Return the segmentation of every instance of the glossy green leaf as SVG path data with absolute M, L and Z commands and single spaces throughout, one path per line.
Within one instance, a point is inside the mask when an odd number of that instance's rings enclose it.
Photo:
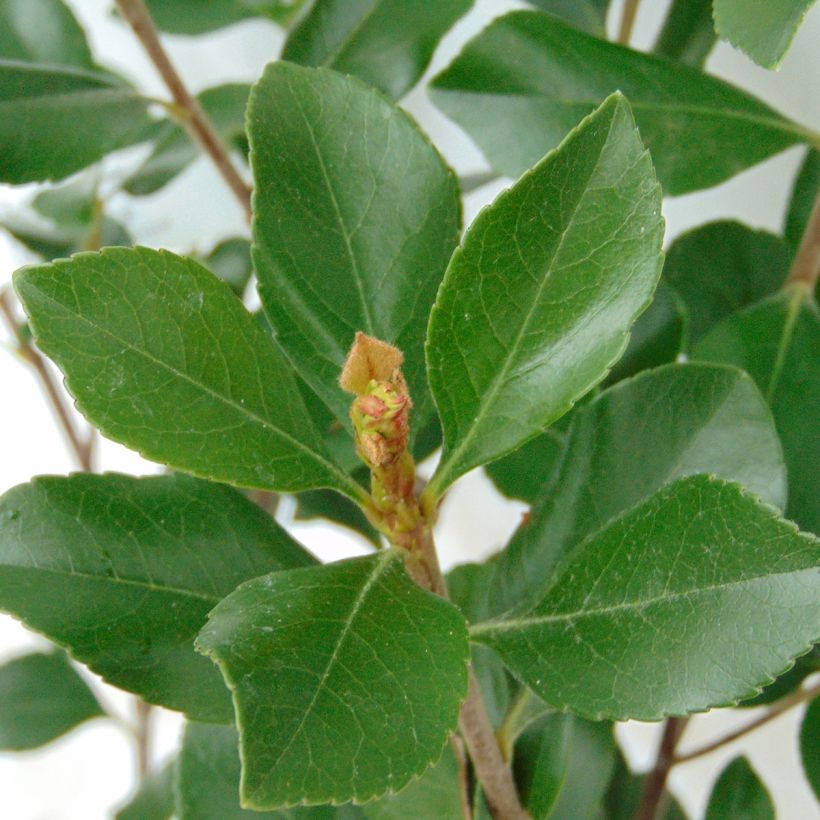
M 489 464 L 485 468 L 488 475 L 499 491 L 507 497 L 517 499 L 531 503 L 545 487 L 551 484 L 564 451 L 565 439 L 564 433 L 553 426 L 528 441 L 520 447 L 500 459 Z M 560 419 L 571 418 L 570 413 Z
M 737 222 L 720 221 L 704 225 L 677 238 L 667 252 L 663 275 L 687 307 L 689 341 L 694 344 L 717 322 L 737 310 L 774 293 L 782 286 L 789 269 L 791 253 L 782 238 L 763 231 L 756 231 Z
M 517 676 L 549 704 L 591 718 L 653 720 L 735 703 L 771 681 L 817 641 L 820 618 L 820 540 L 801 532 L 736 486 L 704 475 L 676 480 L 588 538 L 565 559 L 535 604 L 473 628 L 472 637 L 493 647 Z
M 610 0 L 528 0 L 531 4 L 548 13 L 553 15 L 582 30 L 599 37 L 606 37 L 606 18 Z
M 203 264 L 216 274 L 220 279 L 228 284 L 237 296 L 242 296 L 253 274 L 249 240 L 237 237 L 220 241 L 203 260 Z
M 184 733 L 177 771 L 176 812 L 179 820 L 249 820 L 254 817 L 263 820 L 352 820 L 362 817 L 362 811 L 352 805 L 303 807 L 266 812 L 251 811 L 241 808 L 239 801 L 240 765 L 238 734 L 235 727 L 192 723 L 188 723 Z
M 496 171 L 514 177 L 534 163 L 609 94 L 618 89 L 629 98 L 641 136 L 650 151 L 665 194 L 680 194 L 714 185 L 796 143 L 820 139 L 741 90 L 690 67 L 647 55 L 592 37 L 546 14 L 515 12 L 495 21 L 465 47 L 460 56 L 430 84 L 433 101 L 471 135 Z
M 163 31 L 176 34 L 193 35 L 202 34 L 232 25 L 246 19 L 257 17 L 266 18 L 278 23 L 285 23 L 292 18 L 303 4 L 305 0 L 145 0 L 147 5 L 156 24 Z
M 106 714 L 91 691 L 61 651 L 48 654 L 34 653 L 17 658 L 0 667 L 0 751 L 17 751 L 37 748 L 59 737 L 84 721 Z
M 748 372 L 768 399 L 783 448 L 789 477 L 787 516 L 797 522 L 801 528 L 820 534 L 820 496 L 816 489 L 817 467 L 820 462 L 820 439 L 817 435 L 817 420 L 820 416 L 820 363 L 817 358 L 820 347 L 820 317 L 816 304 L 800 290 L 780 294 L 735 314 L 717 325 L 694 348 L 693 357 L 703 360 L 735 364 Z
M 0 501 L 0 607 L 71 651 L 72 655 L 113 684 L 143 696 L 147 701 L 180 710 L 203 720 L 230 720 L 230 697 L 216 669 L 193 650 L 193 641 L 211 608 L 241 582 L 267 572 L 310 564 L 313 560 L 260 509 L 229 488 L 183 476 L 163 476 L 138 479 L 126 476 L 77 474 L 67 478 L 45 477 L 9 490 Z
M 14 184 L 63 178 L 97 161 L 110 152 L 141 140 L 150 121 L 147 114 L 147 102 L 132 89 L 117 83 L 110 76 L 73 68 L 0 60 L 0 181 Z
M 213 609 L 196 645 L 218 663 L 233 694 L 240 736 L 243 766 L 241 786 L 242 803 L 246 808 L 267 809 L 304 803 L 363 801 L 400 789 L 440 758 L 447 737 L 456 726 L 460 703 L 466 695 L 468 648 L 464 619 L 453 605 L 421 589 L 409 578 L 397 553 L 390 552 L 309 569 L 270 574 L 243 585 Z
M 553 714 L 540 719 L 523 734 L 515 748 L 515 775 L 527 809 L 535 820 L 574 820 L 598 817 L 601 811 L 602 803 L 616 760 L 616 747 L 611 724 L 604 722 L 593 723 L 570 715 Z
M 29 316 L 37 344 L 66 373 L 66 384 L 81 411 L 109 437 L 140 451 L 148 458 L 208 478 L 260 489 L 295 490 L 319 487 L 335 488 L 357 498 L 361 489 L 329 459 L 305 409 L 289 364 L 227 286 L 193 260 L 143 248 L 109 248 L 97 254 L 83 254 L 50 265 L 26 267 L 15 274 L 15 286 Z
M 150 772 L 144 779 L 137 792 L 131 800 L 116 813 L 116 820 L 169 820 L 174 812 L 174 777 L 176 765 L 176 761 L 172 760 L 157 771 Z
M 347 427 L 350 398 L 338 385 L 338 378 L 357 330 L 397 345 L 405 354 L 404 371 L 414 403 L 413 430 L 423 430 L 432 412 L 425 376 L 423 348 L 424 331 L 437 288 L 458 239 L 460 215 L 457 180 L 432 146 L 406 114 L 357 80 L 325 69 L 310 69 L 284 63 L 271 63 L 252 92 L 249 114 L 251 161 L 256 187 L 253 228 L 255 265 L 262 301 L 279 342 L 304 379 Z
M 96 66 L 87 43 L 84 32 L 71 11 L 61 0 L 0 0 L 0 59 L 71 66 L 83 69 L 96 70 Z
M 801 758 L 804 773 L 818 800 L 820 800 L 820 698 L 815 698 L 809 705 L 802 719 L 799 738 Z
M 711 794 L 705 816 L 707 820 L 736 820 L 741 817 L 745 820 L 775 820 L 775 812 L 773 803 L 765 787 L 745 757 L 738 757 L 725 768 L 719 777 Z
M 201 155 L 201 150 L 184 129 L 169 122 L 156 142 L 152 152 L 139 167 L 123 184 L 123 190 L 134 195 L 144 195 L 153 193 L 165 186 Z M 214 126 L 223 143 L 241 153 L 247 154 L 247 141 L 245 135 L 245 115 L 250 87 L 242 84 L 229 84 L 207 89 L 196 97 Z
M 786 53 L 803 19 L 815 0 L 713 0 L 713 8 L 715 27 L 719 35 L 747 54 L 757 63 L 767 68 L 776 68 Z
M 714 29 L 712 14 L 712 0 L 673 0 L 672 4 L 653 48 L 654 53 L 660 56 L 672 59 L 691 66 L 701 68 L 714 45 L 717 38 Z
M 282 59 L 307 66 L 331 68 L 343 74 L 354 75 L 395 99 L 400 98 L 416 83 L 425 70 L 440 39 L 472 5 L 472 0 L 437 0 L 433 4 L 427 0 L 315 0 L 309 11 L 294 28 L 285 44 Z
M 515 449 L 569 410 L 573 403 L 602 379 L 626 347 L 630 325 L 649 302 L 660 270 L 663 221 L 660 212 L 660 190 L 624 97 L 613 95 L 555 150 L 478 216 L 449 266 L 430 317 L 427 344 L 429 379 L 443 425 L 445 443 L 442 458 L 429 490 L 438 496 L 463 473 Z
M 366 804 L 362 814 L 369 820 L 408 820 L 408 818 L 429 818 L 429 820 L 462 820 L 463 816 L 460 801 L 460 788 L 459 775 L 452 749 L 447 745 L 439 762 L 430 768 L 418 779 L 413 781 L 398 793 Z
M 814 204 L 820 190 L 820 150 L 813 150 L 809 149 L 794 182 L 791 198 L 784 227 L 784 234 L 786 239 L 795 253 L 799 247 Z
M 640 315 L 632 328 L 629 343 L 625 352 L 610 372 L 607 382 L 612 383 L 637 374 L 641 371 L 675 361 L 685 346 L 689 324 L 685 308 L 678 294 L 662 280 L 655 291 L 652 302 L 645 312 Z
M 500 613 L 536 596 L 564 556 L 613 519 L 648 499 L 662 487 L 684 476 L 708 473 L 743 485 L 769 503 L 783 507 L 786 497 L 786 476 L 781 448 L 765 401 L 748 376 L 734 369 L 690 364 L 665 366 L 614 386 L 576 412 L 558 475 L 534 502 L 529 520 L 516 532 L 506 549 L 484 566 L 488 587 L 486 598 L 491 613 Z

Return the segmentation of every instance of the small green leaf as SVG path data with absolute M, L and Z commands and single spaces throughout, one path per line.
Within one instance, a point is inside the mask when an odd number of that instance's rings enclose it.
M 360 498 L 363 490 L 328 457 L 302 401 L 292 371 L 271 340 L 226 285 L 193 260 L 144 248 L 109 248 L 97 254 L 83 254 L 50 265 L 26 267 L 15 274 L 15 286 L 29 316 L 37 344 L 66 373 L 66 384 L 81 411 L 106 435 L 161 463 L 212 479 L 260 489 L 287 490 L 328 487 Z
M 41 191 L 34 198 L 32 204 L 36 211 L 62 229 L 68 231 L 87 231 L 95 216 L 95 206 L 97 199 L 97 175 L 90 171 L 61 186 Z
M 782 238 L 763 231 L 756 231 L 737 222 L 720 221 L 704 225 L 677 238 L 667 252 L 663 276 L 685 303 L 688 314 L 688 334 L 690 343 L 695 343 L 717 322 L 739 309 L 771 295 L 782 286 L 789 269 L 791 253 Z
M 733 368 L 689 364 L 665 366 L 614 386 L 575 412 L 559 473 L 551 484 L 535 499 L 529 520 L 517 531 L 506 548 L 480 570 L 488 576 L 485 601 L 494 615 L 533 599 L 565 555 L 613 519 L 647 499 L 664 486 L 682 477 L 706 472 L 743 485 L 770 503 L 783 506 L 786 494 L 786 476 L 780 444 L 766 403 L 749 377 Z
M 0 751 L 17 751 L 37 748 L 57 738 L 84 721 L 106 714 L 93 694 L 62 652 L 55 652 L 50 654 L 34 653 L 18 658 L 0 667 Z
M 460 56 L 431 83 L 432 101 L 471 135 L 496 170 L 514 178 L 559 142 L 575 123 L 618 88 L 629 98 L 642 137 L 650 152 L 665 194 L 676 195 L 714 185 L 796 143 L 818 141 L 820 137 L 790 121 L 746 93 L 696 69 L 644 54 L 592 37 L 546 14 L 515 12 L 494 21 L 464 48 Z
M 741 817 L 745 820 L 775 820 L 775 810 L 767 790 L 745 757 L 738 757 L 725 768 L 719 777 L 713 789 L 705 815 L 706 820 L 736 820 Z
M 433 412 L 426 381 L 423 347 L 424 331 L 437 288 L 459 237 L 460 213 L 457 181 L 433 147 L 406 114 L 359 81 L 325 69 L 313 69 L 273 62 L 253 89 L 249 111 L 249 136 L 252 148 L 251 162 L 255 181 L 254 258 L 261 299 L 280 345 L 302 376 L 343 425 L 349 426 L 350 397 L 338 386 L 338 378 L 357 330 L 396 345 L 405 355 L 404 371 L 414 403 L 413 430 L 422 431 Z
M 464 620 L 453 605 L 421 589 L 408 577 L 397 553 L 391 552 L 314 568 L 272 574 L 246 583 L 215 607 L 196 644 L 218 664 L 233 694 L 241 741 L 242 770 L 241 801 L 246 808 L 267 809 L 304 803 L 366 801 L 401 788 L 439 758 L 447 738 L 456 726 L 460 704 L 466 694 L 468 647 Z
M 290 20 L 304 3 L 304 0 L 206 0 L 146 0 L 146 3 L 157 26 L 163 31 L 176 34 L 193 35 L 203 34 L 232 25 L 249 18 L 260 17 L 284 24 Z
M 780 64 L 809 8 L 814 4 L 815 0 L 713 0 L 715 27 L 719 35 L 744 52 L 760 65 L 767 68 L 775 68 Z
M 309 11 L 292 31 L 284 47 L 282 59 L 307 66 L 332 68 L 341 73 L 356 76 L 395 99 L 400 98 L 414 85 L 424 72 L 440 39 L 472 5 L 472 0 L 437 0 L 433 4 L 427 0 L 316 0 Z
M 771 681 L 817 640 L 820 617 L 820 540 L 802 533 L 734 485 L 704 476 L 679 479 L 594 534 L 568 556 L 534 605 L 473 628 L 472 637 L 495 648 L 513 672 L 553 707 L 572 710 L 588 718 L 653 720 L 735 703 Z
M 809 149 L 794 182 L 789 206 L 784 227 L 785 238 L 795 253 L 799 247 L 820 187 L 820 150 Z
M 674 0 L 652 50 L 656 55 L 674 60 L 698 68 L 702 68 L 717 39 L 712 18 L 712 0 Z
M 479 215 L 450 263 L 430 318 L 427 343 L 429 379 L 444 429 L 445 450 L 428 492 L 437 497 L 463 473 L 515 449 L 569 410 L 574 402 L 601 380 L 626 347 L 630 325 L 649 302 L 660 270 L 663 221 L 660 212 L 660 192 L 625 99 L 616 93 L 576 128 L 564 142 Z
M 820 349 L 820 316 L 815 302 L 806 294 L 799 289 L 782 293 L 730 316 L 714 327 L 694 348 L 693 357 L 702 360 L 735 364 L 749 373 L 769 402 L 783 448 L 789 479 L 787 515 L 805 530 L 820 533 L 820 495 L 816 489 L 817 467 L 820 462 L 820 439 L 817 435 L 817 420 L 820 416 L 820 365 L 817 354 Z
M 137 792 L 127 804 L 117 811 L 116 820 L 169 820 L 174 812 L 174 775 L 177 761 L 172 760 L 157 771 L 152 772 L 144 779 Z
M 253 273 L 250 251 L 250 244 L 249 240 L 237 237 L 224 240 L 217 244 L 202 261 L 204 265 L 230 286 L 236 295 L 241 297 L 246 289 Z
M 132 89 L 117 83 L 110 76 L 74 68 L 0 60 L 0 181 L 14 184 L 63 178 L 97 161 L 110 152 L 141 140 L 148 125 L 147 101 Z
M 361 810 L 353 805 L 304 807 L 267 812 L 252 811 L 241 808 L 239 800 L 240 766 L 238 733 L 234 727 L 193 723 L 189 722 L 185 728 L 177 771 L 176 812 L 180 820 L 266 820 L 353 820 L 362 817 Z
M 152 152 L 139 167 L 123 184 L 123 190 L 137 196 L 155 193 L 177 176 L 201 154 L 201 150 L 181 126 L 168 122 L 160 137 L 156 142 Z M 200 93 L 197 98 L 224 143 L 242 153 L 247 155 L 247 141 L 245 137 L 245 112 L 251 87 L 241 84 L 229 84 L 207 89 Z
M 69 7 L 59 0 L 0 0 L 0 59 L 25 62 L 72 66 L 83 69 L 97 70 L 83 31 Z
M 528 0 L 531 4 L 588 33 L 598 37 L 606 37 L 606 17 L 609 4 L 609 0 Z
M 72 655 L 113 684 L 141 695 L 148 701 L 176 709 L 203 720 L 230 720 L 230 697 L 216 669 L 194 651 L 193 640 L 213 606 L 243 581 L 267 572 L 310 564 L 312 560 L 272 519 L 232 489 L 183 476 L 164 476 L 139 479 L 112 474 L 102 476 L 79 474 L 66 478 L 46 477 L 14 488 L 0 498 L 0 607 L 71 651 Z
M 594 818 L 600 815 L 603 800 L 616 760 L 616 747 L 611 724 L 603 722 L 594 723 L 569 715 L 552 714 L 542 718 L 528 729 L 519 740 L 515 748 L 515 775 L 526 806 L 534 820 L 573 818 Z
M 818 800 L 820 800 L 820 698 L 815 698 L 809 705 L 803 717 L 800 730 L 800 751 L 804 773 Z
M 640 315 L 633 326 L 627 348 L 608 376 L 607 383 L 612 383 L 637 374 L 641 371 L 675 361 L 684 348 L 689 324 L 685 308 L 678 294 L 662 280 L 655 291 L 652 302 L 645 312 Z

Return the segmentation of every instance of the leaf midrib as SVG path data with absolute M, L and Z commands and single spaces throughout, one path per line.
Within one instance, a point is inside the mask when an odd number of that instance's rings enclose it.
M 810 572 L 817 568 L 813 566 L 808 566 L 782 572 L 759 575 L 718 584 L 712 584 L 701 587 L 655 596 L 647 599 L 628 601 L 610 605 L 570 612 L 479 623 L 470 628 L 471 635 L 478 635 L 512 631 L 556 623 L 570 623 L 597 616 L 605 616 L 621 611 L 636 612 L 660 603 L 673 602 L 711 593 L 717 591 L 729 590 L 763 581 L 773 580 Z
M 50 303 L 69 315 L 74 317 L 98 332 L 107 336 L 127 349 L 184 381 L 195 387 L 264 427 L 305 453 L 313 461 L 320 464 L 339 480 L 341 487 L 346 488 L 354 500 L 360 498 L 361 494 L 352 480 L 330 461 L 266 419 L 250 411 L 247 407 L 232 400 L 209 387 L 196 381 L 190 376 L 133 344 L 120 338 L 111 331 L 92 322 L 80 313 L 70 310 L 66 305 L 47 293 L 29 280 L 29 285 Z M 66 377 L 67 384 L 74 381 Z M 36 327 L 40 322 L 34 323 L 36 337 Z

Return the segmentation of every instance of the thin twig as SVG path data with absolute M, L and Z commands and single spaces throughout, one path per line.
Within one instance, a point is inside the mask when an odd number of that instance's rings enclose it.
M 800 689 L 772 705 L 767 712 L 745 726 L 731 733 L 690 752 L 673 756 L 672 765 L 679 765 L 708 754 L 754 731 L 778 717 L 787 711 L 820 695 L 820 683 L 806 689 Z
M 90 433 L 85 440 L 77 430 L 71 418 L 71 413 L 62 391 L 54 378 L 42 356 L 27 339 L 23 331 L 23 325 L 17 320 L 7 291 L 3 289 L 0 293 L 0 311 L 13 337 L 16 350 L 23 360 L 30 365 L 38 377 L 71 448 L 80 468 L 90 472 L 93 468 L 93 437 Z
M 251 219 L 251 190 L 238 173 L 214 127 L 198 101 L 187 89 L 172 63 L 160 40 L 156 27 L 143 0 L 116 0 L 116 4 L 123 17 L 130 25 L 172 95 L 181 123 L 212 160 L 216 168 L 242 207 L 247 219 Z
M 624 6 L 617 38 L 617 42 L 628 47 L 630 41 L 635 20 L 637 13 L 640 0 L 625 0 Z
M 667 720 L 653 769 L 647 777 L 640 804 L 634 820 L 653 820 L 659 813 L 663 803 L 668 776 L 673 764 L 675 749 L 686 725 L 687 719 L 683 718 L 671 718 Z
M 151 736 L 153 707 L 140 698 L 135 698 L 136 721 L 134 731 L 138 777 L 142 784 L 151 772 Z
M 813 208 L 802 237 L 800 245 L 795 257 L 787 280 L 788 284 L 799 284 L 804 285 L 812 292 L 820 276 L 820 190 L 815 200 Z

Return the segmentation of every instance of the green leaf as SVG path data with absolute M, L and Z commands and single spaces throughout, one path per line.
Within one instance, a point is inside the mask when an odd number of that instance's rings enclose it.
M 594 723 L 569 715 L 551 714 L 534 723 L 521 737 L 515 748 L 515 776 L 527 809 L 535 820 L 569 820 L 573 818 L 594 818 L 600 815 L 603 800 L 616 760 L 616 747 L 611 723 Z
M 820 698 L 815 698 L 809 705 L 802 719 L 799 738 L 801 758 L 804 772 L 818 800 L 820 800 Z
M 673 0 L 671 7 L 656 41 L 653 50 L 656 55 L 674 60 L 698 68 L 702 68 L 716 40 L 712 16 L 712 0 Z
M 570 409 L 573 403 L 602 379 L 626 347 L 630 325 L 649 302 L 660 270 L 663 221 L 660 212 L 660 191 L 625 100 L 616 93 L 577 127 L 564 142 L 478 216 L 449 266 L 430 317 L 427 344 L 429 379 L 444 429 L 444 453 L 428 492 L 438 496 L 459 476 L 520 446 Z
M 606 17 L 609 4 L 609 0 L 529 0 L 530 3 L 572 25 L 597 37 L 606 38 Z
M 500 459 L 489 464 L 485 468 L 488 475 L 500 492 L 507 497 L 531 503 L 545 487 L 551 485 L 564 450 L 565 434 L 554 425 L 543 433 L 534 437 L 518 448 Z M 566 414 L 557 424 L 565 419 L 572 418 L 571 414 Z
M 148 103 L 136 91 L 120 84 L 107 75 L 73 68 L 0 60 L 0 181 L 14 184 L 63 178 L 97 161 L 110 152 L 141 140 L 150 121 L 146 111 Z
M 181 126 L 167 123 L 151 154 L 123 184 L 122 188 L 129 193 L 139 196 L 153 193 L 165 186 L 201 155 L 201 150 Z M 204 90 L 197 98 L 214 126 L 217 133 L 225 144 L 243 154 L 247 154 L 247 141 L 245 135 L 245 115 L 250 87 L 242 84 L 228 84 Z
M 706 812 L 706 820 L 735 820 L 740 817 L 746 820 L 774 820 L 775 816 L 774 806 L 765 787 L 745 757 L 737 757 L 722 772 L 713 789 Z
M 72 66 L 83 69 L 96 70 L 96 66 L 88 46 L 84 32 L 71 11 L 61 0 L 0 0 L 0 58 L 4 60 Z
M 296 807 L 292 809 L 267 812 L 251 811 L 241 808 L 239 801 L 240 763 L 238 734 L 234 727 L 189 722 L 185 728 L 177 771 L 176 810 L 179 820 L 250 820 L 250 818 L 286 820 L 328 820 L 353 820 L 362 816 L 361 810 L 351 805 L 340 806 Z
M 343 74 L 354 75 L 395 99 L 400 98 L 417 82 L 426 68 L 439 41 L 458 19 L 469 10 L 473 0 L 436 0 L 435 4 L 426 0 L 315 0 L 310 10 L 292 31 L 284 47 L 282 59 L 307 66 L 332 68 Z
M 607 382 L 612 383 L 637 374 L 641 371 L 675 361 L 684 348 L 688 327 L 688 318 L 683 304 L 677 293 L 662 280 L 656 288 L 652 302 L 645 312 L 640 315 L 632 328 L 629 343 L 623 355 L 610 372 Z
M 439 762 L 430 768 L 418 779 L 413 781 L 399 793 L 367 804 L 363 811 L 364 816 L 370 820 L 407 820 L 413 818 L 436 820 L 463 820 L 459 794 L 461 786 L 456 761 L 451 749 L 447 745 Z
M 737 310 L 774 293 L 782 286 L 789 269 L 791 253 L 782 238 L 763 231 L 756 231 L 737 222 L 720 221 L 704 225 L 678 237 L 668 250 L 663 275 L 686 305 L 689 321 L 688 329 L 690 344 L 698 341 L 714 324 Z
M 228 287 L 193 260 L 143 248 L 109 248 L 97 254 L 83 254 L 50 265 L 26 267 L 15 274 L 15 286 L 29 316 L 37 344 L 66 373 L 66 384 L 81 411 L 108 437 L 132 447 L 153 460 L 208 478 L 261 489 L 290 491 L 318 487 L 333 488 L 357 498 L 363 494 L 358 485 L 329 459 L 305 409 L 289 365 Z
M 84 721 L 106 715 L 96 698 L 62 652 L 55 652 L 50 654 L 34 653 L 18 658 L 0 667 L 0 751 L 17 751 L 37 748 L 59 737 Z
M 246 239 L 237 237 L 224 240 L 217 244 L 202 261 L 204 265 L 217 275 L 220 279 L 228 284 L 236 295 L 242 297 L 253 274 L 250 252 L 250 242 Z
M 774 683 L 765 687 L 759 695 L 738 704 L 739 707 L 753 707 L 771 704 L 792 693 L 799 688 L 802 683 L 808 676 L 820 671 L 820 645 L 815 645 L 809 653 L 797 659 L 793 667 L 776 679 Z
M 66 478 L 44 477 L 12 489 L 0 498 L 0 607 L 71 651 L 72 655 L 114 685 L 139 694 L 148 701 L 179 710 L 203 720 L 231 720 L 230 697 L 216 669 L 194 651 L 193 640 L 211 608 L 241 582 L 269 571 L 307 565 L 313 561 L 272 519 L 232 489 L 183 476 L 133 477 L 111 474 L 102 476 L 79 474 Z
M 88 226 L 67 231 L 60 226 L 46 227 L 39 224 L 32 224 L 27 220 L 17 218 L 11 221 L 7 221 L 1 225 L 15 239 L 27 248 L 47 261 L 63 258 L 87 249 L 89 245 L 110 246 L 129 246 L 133 244 L 130 236 L 122 224 L 103 215 L 98 234 L 94 223 Z
M 713 0 L 715 27 L 719 35 L 744 52 L 760 65 L 767 68 L 775 68 L 780 64 L 809 8 L 814 4 L 815 0 Z
M 820 189 L 820 150 L 809 149 L 794 182 L 791 198 L 784 227 L 785 238 L 795 253 L 799 247 L 815 201 Z
M 632 820 L 637 816 L 645 786 L 647 775 L 632 773 L 622 754 L 619 750 L 614 772 L 611 778 L 608 789 L 604 798 L 604 815 L 607 820 Z M 688 820 L 686 814 L 681 808 L 678 802 L 667 793 L 657 817 L 658 820 Z
M 820 138 L 740 90 L 690 67 L 647 55 L 592 37 L 546 14 L 515 12 L 495 21 L 465 47 L 460 56 L 430 84 L 433 102 L 467 131 L 496 170 L 513 178 L 534 163 L 609 94 L 619 88 L 629 99 L 642 137 L 649 149 L 665 194 L 674 195 L 712 186 L 794 144 Z
M 279 343 L 299 372 L 341 423 L 348 427 L 350 399 L 337 382 L 356 331 L 362 331 L 398 346 L 405 354 L 404 372 L 415 404 L 413 428 L 422 431 L 433 411 L 426 383 L 423 347 L 424 331 L 437 288 L 458 239 L 460 220 L 458 188 L 454 175 L 407 115 L 357 80 L 325 69 L 309 69 L 283 63 L 270 63 L 252 93 L 249 112 L 251 160 L 256 187 L 254 224 L 254 260 L 262 301 Z
M 818 636 L 820 600 L 817 566 L 820 561 L 820 540 L 803 533 L 735 485 L 705 476 L 679 479 L 589 537 L 566 558 L 535 604 L 473 628 L 472 637 L 495 648 L 513 673 L 551 705 L 591 718 L 652 720 L 731 704 L 752 694 L 789 666 L 793 658 L 808 651 Z
M 706 472 L 743 485 L 769 503 L 784 506 L 786 494 L 786 476 L 781 448 L 766 403 L 749 377 L 733 368 L 689 364 L 665 366 L 614 386 L 575 412 L 558 475 L 535 499 L 529 520 L 517 530 L 506 549 L 484 566 L 487 610 L 494 615 L 533 599 L 566 554 L 618 516 L 645 501 L 664 486 L 680 478 Z
M 176 34 L 196 35 L 205 33 L 229 26 L 249 18 L 260 17 L 284 24 L 292 18 L 303 4 L 305 0 L 206 0 L 146 0 L 146 4 L 157 26 L 163 31 Z
M 212 611 L 196 645 L 219 665 L 233 694 L 241 742 L 243 767 L 241 787 L 242 803 L 246 808 L 267 809 L 303 803 L 363 801 L 400 789 L 439 758 L 447 737 L 456 726 L 460 703 L 466 695 L 468 648 L 464 619 L 451 604 L 421 589 L 408 576 L 396 552 L 389 552 L 314 568 L 272 574 L 244 584 Z
M 817 435 L 816 421 L 820 414 L 820 366 L 817 355 L 820 344 L 820 318 L 816 304 L 800 289 L 785 292 L 735 314 L 720 323 L 695 346 L 692 357 L 702 360 L 732 363 L 747 370 L 769 402 L 783 449 L 789 477 L 789 496 L 786 514 L 804 529 L 820 534 L 820 497 L 816 490 L 817 466 L 820 462 L 820 440 Z
M 169 820 L 174 812 L 174 775 L 177 761 L 172 760 L 159 770 L 150 773 L 143 781 L 134 797 L 122 808 L 116 813 L 116 820 Z
M 32 203 L 35 210 L 47 219 L 66 231 L 87 230 L 95 218 L 95 205 L 97 201 L 97 174 L 88 172 L 61 186 L 41 191 L 35 196 Z

